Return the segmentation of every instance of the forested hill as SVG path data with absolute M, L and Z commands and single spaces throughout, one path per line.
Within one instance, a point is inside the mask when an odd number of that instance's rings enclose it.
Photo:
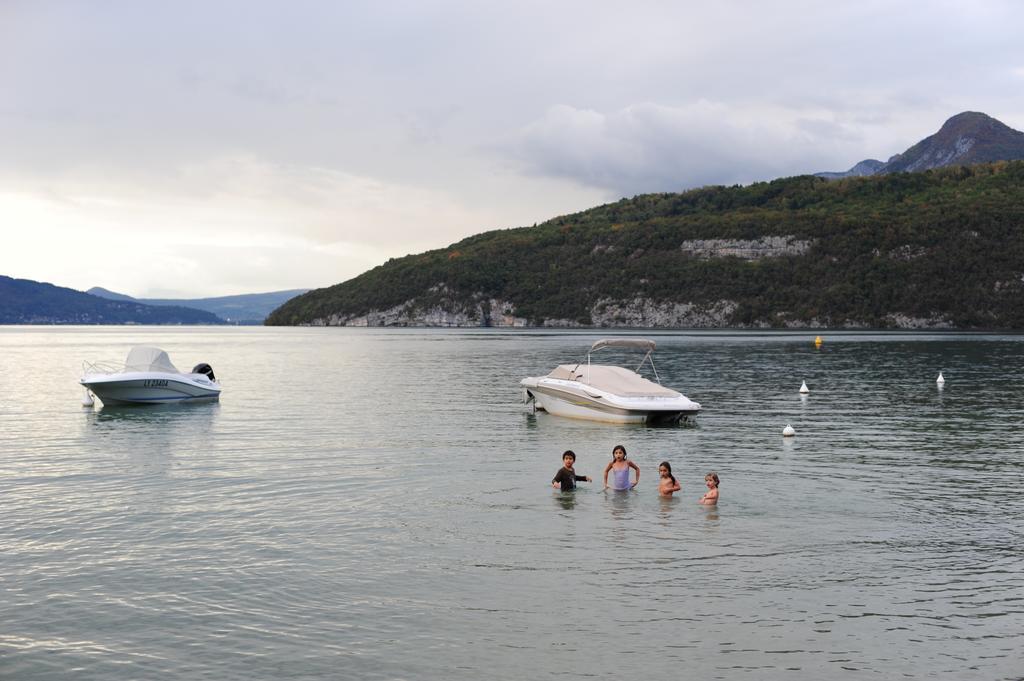
M 183 307 L 159 307 L 130 302 L 112 301 L 75 290 L 46 283 L 9 277 L 0 275 L 0 324 L 224 324 L 224 320 L 209 312 Z
M 1000 329 L 1024 329 L 1024 162 L 1018 161 L 830 181 L 808 175 L 741 187 L 710 187 L 677 194 L 643 195 L 552 220 L 538 226 L 482 233 L 443 249 L 392 260 L 349 281 L 292 299 L 269 316 L 267 324 L 396 325 L 486 325 L 669 327 L 837 327 Z

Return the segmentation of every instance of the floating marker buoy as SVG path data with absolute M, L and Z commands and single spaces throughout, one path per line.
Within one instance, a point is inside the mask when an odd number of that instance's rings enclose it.
M 784 437 L 791 437 L 796 435 L 795 431 L 791 425 L 787 424 L 782 433 Z
M 820 336 L 816 336 L 814 343 L 816 346 L 820 347 L 822 343 L 823 342 L 821 337 Z
M 94 401 L 91 392 L 87 389 L 85 389 L 85 393 L 82 399 L 82 403 L 81 403 L 83 407 L 90 407 L 94 406 Z
M 945 383 L 945 380 L 943 376 L 941 370 L 940 372 L 937 379 L 936 380 L 937 384 L 941 385 Z
M 807 386 L 805 381 L 803 381 L 799 391 L 802 394 L 806 394 L 810 392 L 808 387 Z

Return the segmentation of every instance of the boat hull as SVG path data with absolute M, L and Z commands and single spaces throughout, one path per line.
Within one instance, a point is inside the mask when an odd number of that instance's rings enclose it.
M 82 377 L 80 383 L 98 397 L 106 405 L 155 404 L 162 404 L 201 401 L 210 401 L 219 399 L 221 388 L 214 382 L 185 375 L 148 373 L 142 374 L 99 375 Z
M 521 383 L 526 390 L 528 400 L 532 399 L 538 408 L 556 416 L 617 424 L 671 424 L 699 413 L 700 405 L 681 395 L 677 397 L 624 397 L 610 394 L 573 381 L 543 379 L 524 379 Z

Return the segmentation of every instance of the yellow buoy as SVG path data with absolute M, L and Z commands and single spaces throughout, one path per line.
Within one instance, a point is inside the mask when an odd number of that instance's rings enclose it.
M 821 337 L 820 336 L 816 336 L 814 343 L 817 347 L 820 347 L 822 343 L 823 342 Z

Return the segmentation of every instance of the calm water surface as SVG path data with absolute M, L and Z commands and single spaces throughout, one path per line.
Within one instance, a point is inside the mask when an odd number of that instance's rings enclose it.
M 440 330 L 5 327 L 0 336 L 0 679 L 524 679 L 563 678 L 1018 679 L 1024 677 L 1024 336 L 828 334 L 818 350 L 811 334 L 656 333 L 661 379 L 706 407 L 695 426 L 656 428 L 591 424 L 533 413 L 520 402 L 518 380 L 576 359 L 601 334 Z M 225 388 L 220 404 L 83 409 L 77 380 L 82 360 L 123 359 L 132 344 L 158 344 L 183 369 L 209 361 Z M 643 471 L 633 493 L 603 493 L 599 481 L 565 496 L 548 486 L 565 448 L 578 452 L 577 471 L 597 478 L 619 442 Z M 684 488 L 673 499 L 658 498 L 656 467 L 667 458 Z M 719 507 L 698 506 L 706 470 L 722 476 Z M 812 392 L 804 399 L 796 391 L 804 379 Z M 798 436 L 780 437 L 789 422 Z

